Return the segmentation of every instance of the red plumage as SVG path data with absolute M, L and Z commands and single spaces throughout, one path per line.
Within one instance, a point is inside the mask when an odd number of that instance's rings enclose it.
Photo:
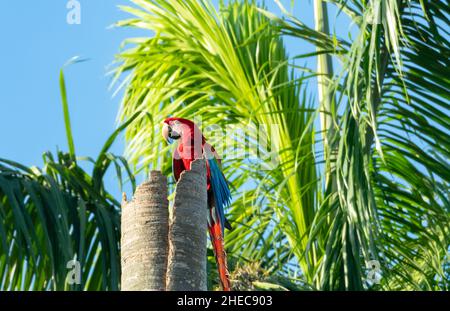
M 173 154 L 173 171 L 176 182 L 178 181 L 182 172 L 191 169 L 191 164 L 194 160 L 204 158 L 204 150 L 210 150 L 220 165 L 221 162 L 219 156 L 212 146 L 207 143 L 205 138 L 195 123 L 186 119 L 172 117 L 163 121 L 170 127 L 170 131 L 179 135 L 179 143 Z M 226 254 L 224 247 L 223 235 L 222 228 L 218 220 L 219 216 L 215 207 L 214 193 L 211 188 L 211 173 L 208 161 L 206 161 L 208 202 L 209 211 L 208 218 L 208 229 L 216 260 L 221 284 L 224 291 L 231 291 L 227 265 Z M 228 222 L 226 222 L 227 228 L 230 228 Z
M 211 242 L 213 247 L 216 261 L 218 268 L 219 276 L 222 288 L 225 291 L 230 291 L 231 289 L 228 270 L 227 265 L 226 253 L 224 249 L 224 243 L 220 225 L 218 222 L 208 225 L 208 229 L 210 236 Z M 211 208 L 210 213 L 214 212 Z

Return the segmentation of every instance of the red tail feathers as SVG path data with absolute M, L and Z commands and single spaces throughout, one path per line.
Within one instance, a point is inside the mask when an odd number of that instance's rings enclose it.
M 209 224 L 208 227 L 209 232 L 218 268 L 219 276 L 223 291 L 230 291 L 231 289 L 228 270 L 227 264 L 226 253 L 224 249 L 224 245 L 222 231 L 219 223 L 215 222 L 216 223 Z

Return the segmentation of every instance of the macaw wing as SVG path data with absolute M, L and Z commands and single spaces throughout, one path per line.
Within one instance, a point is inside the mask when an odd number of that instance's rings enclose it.
M 214 157 L 208 157 L 207 159 L 210 172 L 210 179 L 211 187 L 214 197 L 215 202 L 215 206 L 219 219 L 222 231 L 224 234 L 225 220 L 225 216 L 224 209 L 230 205 L 231 201 L 231 193 L 229 189 L 228 184 L 219 166 L 218 160 Z

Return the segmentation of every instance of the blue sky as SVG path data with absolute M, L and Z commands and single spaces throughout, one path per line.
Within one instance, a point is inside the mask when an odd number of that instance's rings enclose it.
M 77 153 L 81 155 L 95 155 L 114 127 L 119 98 L 112 98 L 112 92 L 108 91 L 109 79 L 105 74 L 107 66 L 111 63 L 122 39 L 133 35 L 133 31 L 106 28 L 125 16 L 112 0 L 81 0 L 81 25 L 69 25 L 66 21 L 66 0 L 46 0 L 30 2 L 26 5 L 17 1 L 6 1 L 0 13 L 0 27 L 2 31 L 2 40 L 8 43 L 7 48 L 0 49 L 0 60 L 3 71 L 0 86 L 0 101 L 1 105 L 0 130 L 1 135 L 0 156 L 12 159 L 28 165 L 41 163 L 41 154 L 46 150 L 55 150 L 57 146 L 66 150 L 65 135 L 61 109 L 58 79 L 59 70 L 69 58 L 78 55 L 91 60 L 66 68 L 66 76 L 69 101 Z M 115 1 L 119 4 L 127 1 Z
M 113 131 L 116 126 L 116 116 L 121 96 L 112 97 L 113 91 L 109 89 L 110 78 L 106 74 L 122 41 L 126 38 L 143 35 L 139 30 L 110 28 L 113 23 L 130 16 L 117 8 L 118 4 L 130 4 L 130 0 L 79 0 L 81 7 L 81 25 L 69 25 L 66 21 L 68 0 L 51 0 L 22 2 L 9 0 L 3 1 L 0 13 L 0 29 L 3 43 L 0 52 L 0 63 L 3 73 L 0 79 L 0 158 L 10 159 L 28 165 L 42 165 L 41 155 L 45 151 L 67 150 L 58 81 L 59 70 L 67 60 L 77 55 L 90 60 L 69 67 L 65 70 L 72 125 L 77 155 L 95 157 L 107 138 Z M 294 9 L 295 15 L 308 25 L 313 26 L 313 8 L 310 0 L 296 0 Z M 286 43 L 291 55 L 298 54 L 309 47 L 296 40 L 287 38 Z M 114 153 L 119 154 L 123 153 L 123 141 L 118 141 L 113 148 Z M 275 14 L 280 12 L 274 1 L 269 0 L 265 2 Z M 289 9 L 291 0 L 282 1 Z M 333 24 L 335 15 L 332 10 L 330 16 Z M 112 181 L 108 181 L 108 188 L 112 187 Z M 348 31 L 347 26 L 340 31 Z

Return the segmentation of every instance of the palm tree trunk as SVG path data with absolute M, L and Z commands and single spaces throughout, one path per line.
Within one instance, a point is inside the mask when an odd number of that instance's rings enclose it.
M 206 166 L 204 159 L 192 162 L 191 170 L 183 172 L 177 184 L 173 209 L 169 216 L 167 193 L 167 179 L 158 171 L 152 171 L 149 180 L 137 188 L 133 200 L 128 203 L 125 197 L 122 204 L 122 238 L 121 242 L 122 270 L 121 290 L 128 290 L 207 290 L 206 273 L 206 237 L 207 219 Z
M 121 262 L 122 266 L 121 287 L 122 291 L 133 290 L 165 290 L 165 279 L 167 266 L 168 248 L 168 231 L 169 215 L 167 195 L 167 179 L 158 171 L 151 171 L 149 180 L 137 188 L 132 201 L 126 202 L 125 195 L 122 204 L 121 229 Z
M 178 182 L 174 202 L 174 207 L 170 219 L 169 242 L 169 253 L 167 275 L 167 290 L 185 291 L 194 290 L 207 290 L 206 263 L 206 252 L 207 204 L 206 179 L 206 164 L 204 160 L 197 160 L 192 163 L 190 171 L 183 172 Z
M 326 176 L 326 184 L 331 185 L 334 189 L 334 179 L 331 172 L 334 171 L 332 148 L 331 144 L 334 133 L 333 115 L 335 117 L 336 111 L 333 102 L 333 97 L 330 86 L 333 75 L 333 68 L 331 56 L 328 54 L 320 54 L 317 56 L 318 90 L 318 94 L 320 105 L 320 118 L 326 166 L 325 172 Z M 329 35 L 328 13 L 326 1 L 321 0 L 314 0 L 315 30 L 323 33 Z

